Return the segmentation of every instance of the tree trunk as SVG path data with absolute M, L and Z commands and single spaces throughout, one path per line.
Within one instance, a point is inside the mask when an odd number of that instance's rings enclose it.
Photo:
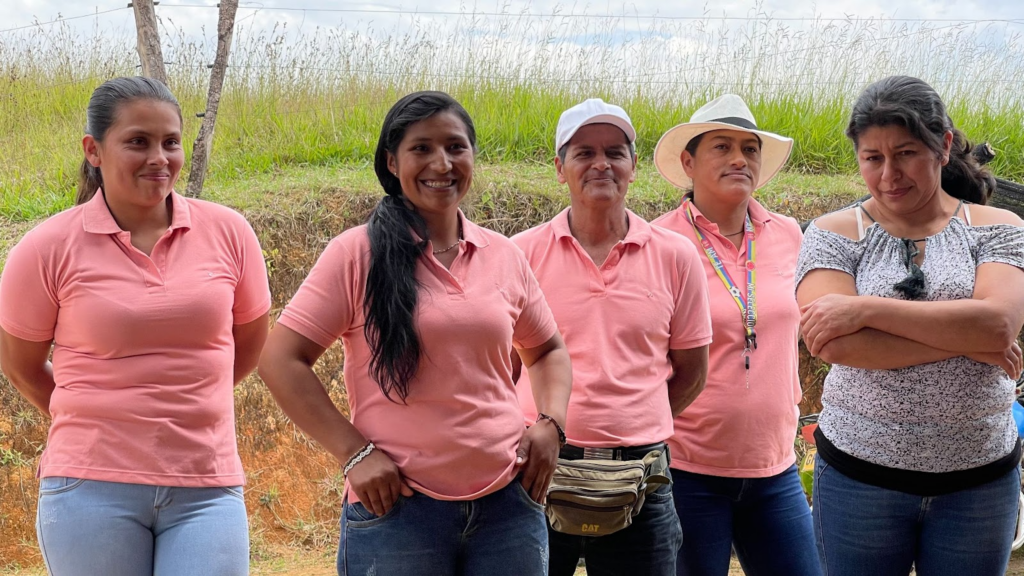
M 167 81 L 153 0 L 133 0 L 132 4 L 134 11 L 137 30 L 137 45 L 142 67 L 142 75 L 159 80 L 166 85 Z
M 218 27 L 218 43 L 216 55 L 211 74 L 206 109 L 199 132 L 193 147 L 192 162 L 186 196 L 199 197 L 202 192 L 222 89 L 228 63 L 233 34 L 233 29 L 239 0 L 221 0 L 220 5 Z

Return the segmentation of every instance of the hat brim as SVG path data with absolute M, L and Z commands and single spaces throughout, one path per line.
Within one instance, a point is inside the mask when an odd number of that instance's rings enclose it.
M 687 189 L 692 188 L 692 182 L 682 166 L 681 155 L 688 143 L 698 135 L 717 130 L 731 130 L 757 134 L 762 139 L 760 175 L 755 189 L 761 187 L 773 178 L 787 162 L 792 151 L 793 140 L 773 133 L 743 127 L 723 122 L 700 122 L 698 123 L 682 123 L 668 130 L 660 139 L 654 152 L 654 162 L 657 169 L 664 178 L 676 187 Z

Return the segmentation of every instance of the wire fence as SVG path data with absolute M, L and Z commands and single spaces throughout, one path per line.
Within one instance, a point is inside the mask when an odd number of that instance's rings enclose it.
M 619 14 L 597 14 L 566 12 L 560 11 L 539 13 L 526 11 L 475 11 L 404 10 L 381 8 L 339 8 L 267 6 L 260 4 L 256 6 L 248 6 L 240 4 L 239 9 L 267 11 L 382 14 L 428 16 L 459 16 L 470 15 L 484 17 L 569 18 L 590 19 L 617 19 L 624 18 L 644 20 L 719 21 L 766 21 L 789 22 L 951 22 L 971 24 L 988 23 L 1005 23 L 1024 24 L 1024 19 L 1001 18 L 973 19 L 895 18 L 845 16 L 841 17 L 775 17 L 768 14 L 753 16 L 717 16 L 707 13 L 696 15 L 681 15 L 645 14 L 625 11 Z M 162 3 L 161 7 L 176 8 L 217 8 L 217 4 L 170 4 Z
M 0 29 L 0 34 L 35 28 L 42 28 L 50 25 L 87 18 L 92 18 L 107 14 L 129 10 L 128 6 L 120 8 L 114 8 L 82 15 L 66 17 L 60 16 L 52 20 L 41 22 L 37 22 L 30 24 L 4 29 Z
M 292 71 L 335 75 L 342 78 L 352 77 L 455 82 L 493 82 L 526 86 L 630 86 L 635 85 L 668 87 L 686 85 L 713 88 L 748 88 L 762 90 L 803 90 L 859 87 L 862 83 L 859 78 L 830 79 L 813 77 L 774 79 L 736 77 L 730 80 L 708 79 L 704 77 L 688 80 L 688 75 L 749 62 L 754 57 L 762 60 L 785 57 L 807 56 L 816 51 L 848 47 L 850 39 L 758 53 L 688 67 L 610 76 L 575 77 L 531 69 L 511 73 L 443 72 L 424 70 L 391 70 L 372 67 L 328 67 L 276 62 L 272 64 L 229 63 L 228 83 L 244 81 L 243 72 Z M 839 18 L 817 16 L 809 17 L 775 17 L 769 14 L 749 16 L 681 15 L 643 14 L 625 11 L 620 14 L 586 14 L 555 10 L 551 12 L 398 10 L 377 8 L 335 8 L 320 6 L 270 6 L 249 2 L 239 6 L 240 10 L 271 12 L 306 12 L 382 14 L 419 17 L 424 16 L 500 17 L 613 19 L 683 21 L 799 22 L 893 22 L 916 23 L 922 26 L 901 29 L 899 33 L 872 37 L 874 42 L 915 40 L 919 36 L 989 24 L 1024 25 L 1024 19 L 1000 18 L 874 18 L 850 16 Z M 1002 77 L 930 79 L 930 83 L 937 87 L 964 87 L 967 82 L 974 87 L 993 87 L 1015 89 L 1024 85 L 1024 75 L 1011 73 Z M 93 87 L 87 83 L 110 76 L 104 73 L 93 73 L 74 78 L 72 69 L 70 79 L 19 89 L 19 97 L 79 85 L 85 90 Z M 69 21 L 99 17 L 131 10 L 123 6 L 74 16 L 59 16 L 47 21 L 0 30 L 0 34 L 49 26 Z M 195 78 L 201 77 L 208 63 L 165 62 L 172 73 L 177 69 Z M 157 6 L 158 12 L 192 9 L 217 10 L 217 4 L 171 3 L 164 1 Z M 272 114 L 296 114 L 340 109 L 334 106 L 272 111 Z M 320 80 L 330 85 L 330 78 Z
M 706 13 L 695 15 L 647 14 L 625 11 L 617 14 L 609 13 L 579 13 L 556 10 L 552 12 L 506 11 L 477 11 L 407 10 L 384 8 L 341 8 L 251 5 L 239 5 L 239 10 L 246 10 L 270 12 L 307 12 L 330 13 L 373 14 L 420 17 L 425 16 L 465 16 L 494 18 L 521 17 L 525 18 L 614 20 L 621 19 L 655 21 L 721 21 L 756 22 L 898 22 L 928 24 L 933 23 L 942 23 L 954 26 L 989 24 L 1007 24 L 1024 25 L 1024 18 L 922 18 L 858 17 L 854 16 L 832 17 L 819 16 L 801 17 L 778 17 L 765 13 L 752 16 L 731 16 Z M 49 26 L 55 24 L 87 18 L 97 18 L 102 15 L 131 10 L 130 5 L 73 16 L 59 16 L 47 21 L 33 23 L 0 30 L 0 34 Z M 198 4 L 182 3 L 174 4 L 161 2 L 156 10 L 185 8 L 219 10 L 219 4 Z

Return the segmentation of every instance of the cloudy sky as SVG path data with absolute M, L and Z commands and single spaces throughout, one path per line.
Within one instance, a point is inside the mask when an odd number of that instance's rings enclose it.
M 814 0 L 731 0 L 709 2 L 705 0 L 638 0 L 631 2 L 578 2 L 551 0 L 497 0 L 474 2 L 466 0 L 385 0 L 378 2 L 331 0 L 242 0 L 238 18 L 254 26 L 271 26 L 276 22 L 287 22 L 291 29 L 320 26 L 345 26 L 361 22 L 388 22 L 391 17 L 379 11 L 457 11 L 531 13 L 567 12 L 639 16 L 686 17 L 712 16 L 743 17 L 767 15 L 777 19 L 818 17 L 825 18 L 888 18 L 962 20 L 1017 20 L 1020 31 L 1024 34 L 1024 3 L 1020 0 L 860 0 L 856 2 L 818 2 Z M 126 8 L 127 0 L 0 0 L 5 16 L 0 31 L 55 20 L 58 16 L 67 18 L 105 12 L 94 17 L 80 18 L 71 22 L 77 29 L 130 30 L 133 24 L 132 11 Z M 190 33 L 199 34 L 203 27 L 210 32 L 215 29 L 216 9 L 180 7 L 181 4 L 216 6 L 216 0 L 162 0 L 157 13 Z M 275 10 L 283 7 L 344 9 L 356 12 L 312 12 Z
M 905 73 L 969 90 L 979 81 L 1001 94 L 1020 95 L 1024 74 L 1024 0 L 858 0 L 854 2 L 807 0 L 594 0 L 378 0 L 241 0 L 235 39 L 267 37 L 300 47 L 308 38 L 373 38 L 369 51 L 372 62 L 409 61 L 382 53 L 383 49 L 423 51 L 434 45 L 449 45 L 443 58 L 421 58 L 427 68 L 459 73 L 458 55 L 469 52 L 513 66 L 532 61 L 548 47 L 559 58 L 543 60 L 558 68 L 546 72 L 560 78 L 567 58 L 572 58 L 584 81 L 592 78 L 585 68 L 596 61 L 604 78 L 614 78 L 627 88 L 637 83 L 671 92 L 677 79 L 728 84 L 748 79 L 755 70 L 758 82 L 846 89 L 883 74 Z M 0 21 L 0 40 L 15 43 L 21 34 L 33 36 L 35 44 L 49 42 L 50 32 L 71 29 L 89 42 L 97 34 L 120 39 L 120 47 L 134 46 L 134 17 L 127 0 L 0 0 L 6 18 Z M 199 38 L 208 58 L 216 46 L 217 0 L 161 0 L 157 10 L 165 33 L 179 47 Z M 311 45 L 311 53 L 333 57 L 332 47 L 345 46 L 356 54 L 360 40 Z M 246 54 L 256 54 L 277 49 L 266 42 L 255 42 Z M 724 60 L 725 68 L 713 63 L 739 48 L 751 50 Z M 835 70 L 844 70 L 844 80 L 819 78 Z M 851 19 L 857 22 L 838 22 L 830 29 L 830 19 Z M 842 42 L 864 41 L 847 50 Z M 165 51 L 166 58 L 173 61 L 178 57 Z

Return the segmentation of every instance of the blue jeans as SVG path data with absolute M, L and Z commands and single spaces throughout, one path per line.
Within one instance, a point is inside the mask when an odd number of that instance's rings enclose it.
M 1015 528 L 1021 476 L 1019 467 L 993 481 L 974 488 L 933 497 L 924 497 L 874 486 L 850 479 L 817 457 L 813 501 L 814 526 L 826 576 L 860 575 L 887 576 L 906 576 L 914 564 L 918 576 L 1003 576 L 1008 565 Z
M 248 574 L 249 547 L 247 517 L 241 487 L 223 488 L 183 488 L 96 481 L 62 477 L 47 477 L 40 480 L 36 529 L 45 564 L 51 576 L 192 576 L 198 574 L 215 574 L 219 576 L 243 576 Z
M 551 552 L 549 576 L 570 576 L 575 573 L 578 561 L 581 556 L 585 558 L 588 576 L 675 576 L 675 558 L 683 537 L 673 503 L 672 486 L 664 485 L 647 496 L 642 508 L 629 527 L 609 535 L 597 537 L 568 535 L 547 528 Z
M 809 507 L 799 481 L 796 465 L 777 475 L 765 478 L 732 478 L 698 474 L 672 469 L 676 509 L 682 525 L 684 538 L 677 562 L 676 575 L 681 576 L 725 576 L 728 571 L 733 546 L 746 575 L 753 576 L 783 575 L 790 576 L 817 576 L 821 574 Z
M 543 576 L 548 554 L 543 507 L 529 497 L 516 478 L 507 487 L 472 501 L 440 501 L 417 492 L 411 497 L 400 496 L 392 510 L 377 518 L 360 503 L 344 503 L 341 518 L 341 532 L 337 563 L 338 575 L 454 576 L 458 575 L 517 576 Z

